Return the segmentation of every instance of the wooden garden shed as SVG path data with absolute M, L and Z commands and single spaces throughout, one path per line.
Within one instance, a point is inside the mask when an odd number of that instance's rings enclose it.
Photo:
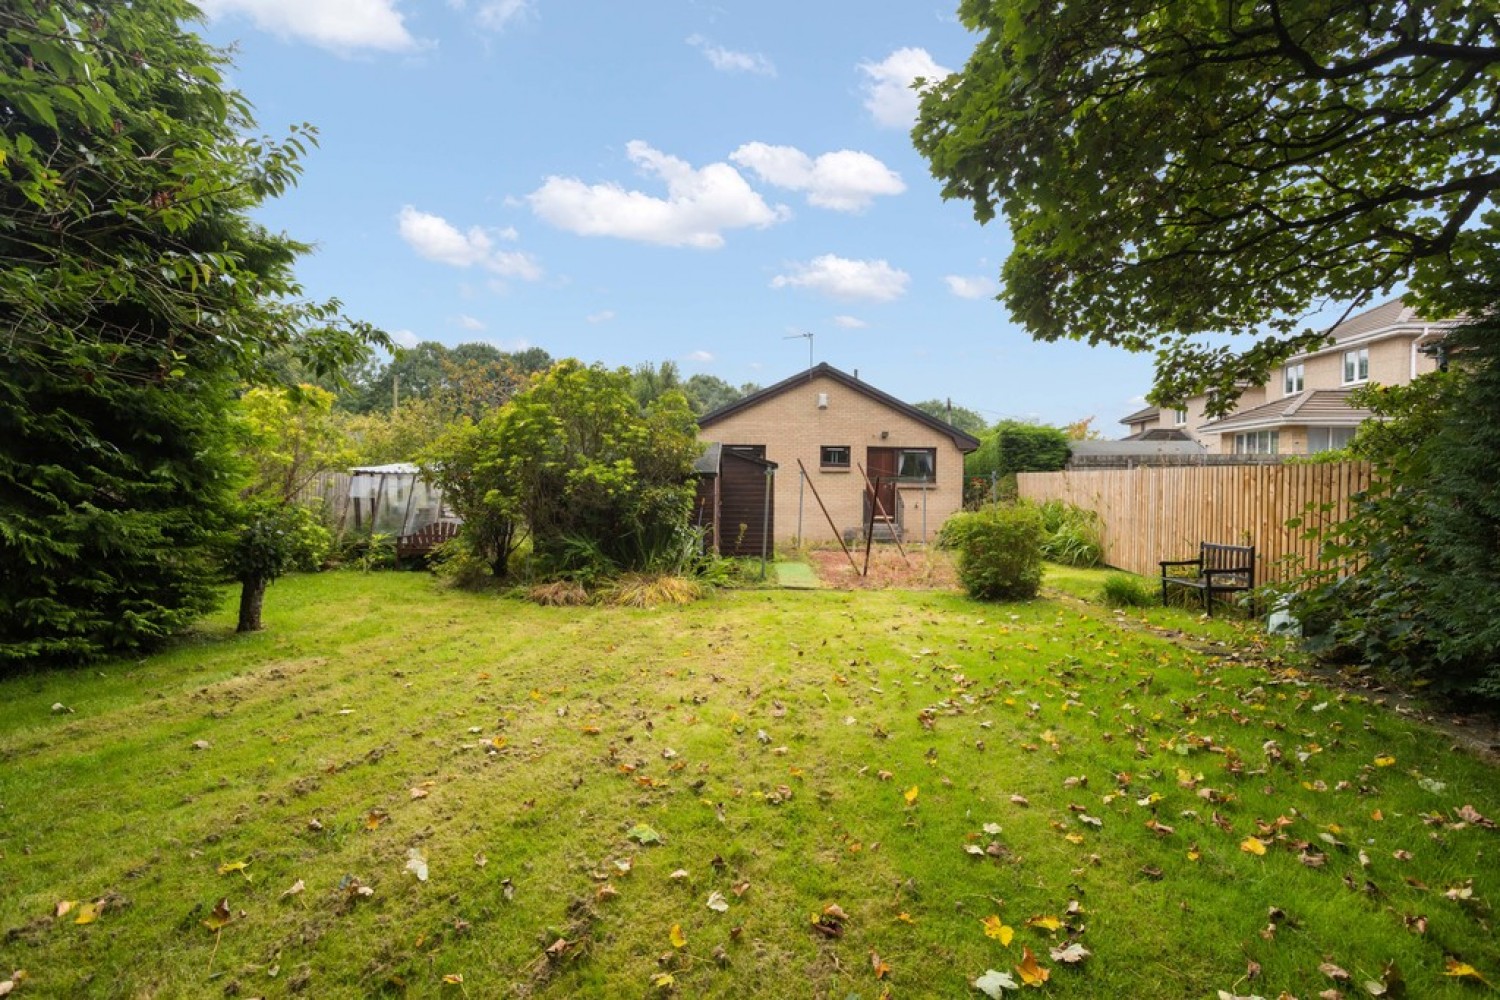
M 733 448 L 716 442 L 709 444 L 694 466 L 697 483 L 693 523 L 707 532 L 706 543 L 722 556 L 767 557 L 773 552 L 775 534 L 773 488 L 777 465 L 752 448 Z

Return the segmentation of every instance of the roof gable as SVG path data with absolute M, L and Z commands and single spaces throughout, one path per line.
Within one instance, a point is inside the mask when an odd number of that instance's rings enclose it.
M 805 385 L 819 377 L 829 378 L 911 419 L 951 437 L 956 448 L 961 452 L 968 453 L 979 448 L 979 440 L 935 417 L 869 385 L 824 362 L 782 381 L 753 393 L 704 415 L 699 421 L 700 428 L 706 428 L 734 414 L 754 407 L 799 386 Z

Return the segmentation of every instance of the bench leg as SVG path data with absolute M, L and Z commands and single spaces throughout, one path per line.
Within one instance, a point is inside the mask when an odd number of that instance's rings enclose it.
M 1205 586 L 1203 591 L 1204 597 L 1204 608 L 1207 616 L 1212 618 L 1212 588 L 1209 586 Z

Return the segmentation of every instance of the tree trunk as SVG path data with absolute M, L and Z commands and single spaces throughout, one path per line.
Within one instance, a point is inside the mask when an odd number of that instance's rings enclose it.
M 262 628 L 261 616 L 263 600 L 267 583 L 265 578 L 255 577 L 242 580 L 242 590 L 239 608 L 239 619 L 237 629 L 239 633 L 257 631 Z

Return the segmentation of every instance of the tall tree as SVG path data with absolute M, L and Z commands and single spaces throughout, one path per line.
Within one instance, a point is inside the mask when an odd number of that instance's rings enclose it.
M 248 102 L 222 85 L 223 57 L 180 26 L 198 13 L 183 0 L 11 0 L 0 9 L 0 473 L 0 664 L 38 657 L 81 658 L 150 645 L 185 624 L 214 601 L 215 545 L 234 518 L 235 488 L 227 427 L 235 393 L 245 380 L 266 375 L 265 359 L 291 346 L 315 374 L 353 362 L 374 332 L 342 323 L 335 303 L 305 303 L 291 271 L 302 244 L 252 223 L 247 212 L 293 183 L 311 131 L 303 127 L 283 141 L 255 137 Z
M 1004 210 L 1016 244 L 1003 269 L 1003 301 L 1038 340 L 1075 339 L 1158 352 L 1156 399 L 1169 403 L 1211 389 L 1222 407 L 1232 405 L 1238 383 L 1262 384 L 1279 360 L 1322 341 L 1300 318 L 1320 300 L 1360 303 L 1406 279 L 1440 308 L 1457 272 L 1472 271 L 1500 252 L 1500 142 L 1500 18 L 1493 4 L 1437 0 L 1067 0 L 1041 5 L 1023 0 L 963 0 L 959 17 L 981 40 L 964 69 L 927 91 L 913 138 L 949 197 L 970 200 L 981 223 Z M 1244 350 L 1204 344 L 1196 334 L 1261 332 L 1273 329 Z
M 918 409 L 949 424 L 954 427 L 977 438 L 982 438 L 987 433 L 989 426 L 985 419 L 976 411 L 967 407 L 951 405 L 951 401 L 932 399 L 912 404 Z

